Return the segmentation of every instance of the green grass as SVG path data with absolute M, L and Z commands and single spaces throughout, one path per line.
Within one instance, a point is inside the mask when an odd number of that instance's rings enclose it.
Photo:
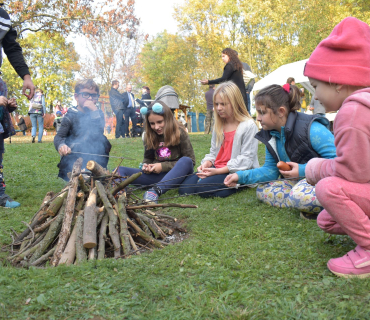
M 326 268 L 327 260 L 344 254 L 355 246 L 350 238 L 342 236 L 330 237 L 322 232 L 313 221 L 300 220 L 298 211 L 272 208 L 257 201 L 254 189 L 249 189 L 225 199 L 202 199 L 196 196 L 176 199 L 179 203 L 199 204 L 199 209 L 169 209 L 171 215 L 186 219 L 190 237 L 185 241 L 161 250 L 124 260 L 109 259 L 76 266 L 26 270 L 9 266 L 5 261 L 0 269 L 0 319 L 271 319 L 370 319 L 370 280 L 345 280 L 332 275 Z M 28 221 L 37 210 L 46 192 L 60 190 L 64 183 L 56 178 L 58 156 L 51 143 L 37 144 L 17 144 L 7 145 L 4 164 L 8 193 L 23 204 L 20 208 L 13 210 L 0 209 L 0 244 L 10 243 L 9 231 L 11 226 L 19 232 L 25 228 L 21 221 Z M 132 157 L 137 161 L 125 161 L 124 165 L 137 167 L 142 159 L 143 147 L 140 139 L 113 141 L 112 155 Z M 195 150 L 198 164 L 205 153 L 209 150 L 210 136 L 192 135 L 191 139 Z M 264 149 L 260 144 L 260 159 L 263 164 Z M 119 163 L 118 159 L 111 160 L 110 169 Z M 165 196 L 175 196 L 177 192 L 171 191 Z

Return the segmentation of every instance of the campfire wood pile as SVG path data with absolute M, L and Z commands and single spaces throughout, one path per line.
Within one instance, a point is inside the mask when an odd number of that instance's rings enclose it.
M 40 208 L 22 233 L 18 235 L 14 231 L 13 241 L 9 248 L 10 254 L 8 259 L 13 265 L 28 266 L 43 266 L 48 260 L 53 267 L 62 264 L 78 264 L 87 260 L 102 259 L 111 257 L 122 258 L 150 249 L 161 248 L 168 244 L 165 239 L 175 233 L 185 232 L 176 218 L 150 210 L 151 208 L 168 207 L 198 208 L 194 205 L 170 204 L 138 204 L 133 201 L 130 194 L 123 191 L 125 187 L 134 181 L 142 173 L 135 174 L 121 182 L 114 184 L 111 179 L 116 176 L 93 161 L 88 161 L 86 168 L 92 172 L 91 179 L 86 180 L 81 173 L 82 158 L 79 158 L 74 164 L 70 182 L 59 194 L 47 193 Z

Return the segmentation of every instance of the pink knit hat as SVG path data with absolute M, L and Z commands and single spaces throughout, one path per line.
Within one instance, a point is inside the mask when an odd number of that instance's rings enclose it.
M 338 24 L 327 38 L 321 41 L 311 55 L 305 66 L 304 75 L 322 81 L 331 83 L 344 84 L 356 86 L 370 86 L 370 27 L 365 23 L 353 17 L 347 17 Z

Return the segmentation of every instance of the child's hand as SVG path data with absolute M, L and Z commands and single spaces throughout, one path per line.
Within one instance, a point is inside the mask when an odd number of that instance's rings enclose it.
M 67 155 L 71 153 L 71 149 L 66 145 L 63 145 L 59 147 L 58 151 L 61 156 L 63 156 Z
M 208 80 L 204 79 L 206 80 L 201 80 L 201 84 L 204 85 L 208 84 Z
M 235 187 L 237 184 L 239 178 L 237 174 L 235 173 L 231 174 L 230 174 L 225 178 L 224 183 L 227 187 Z
M 142 165 L 142 171 L 147 174 L 151 173 L 150 172 L 149 169 L 149 165 L 145 163 Z
M 8 104 L 8 99 L 6 97 L 2 96 L 0 96 L 0 105 L 5 106 L 9 105 Z
M 30 100 L 33 98 L 35 90 L 35 87 L 30 76 L 28 74 L 24 76 L 23 80 L 24 80 L 23 84 L 22 93 L 24 95 Z M 27 95 L 26 90 L 29 90 L 29 92 Z
M 92 111 L 96 111 L 97 109 L 95 102 L 91 100 L 87 100 L 84 102 L 84 106 L 82 107 L 85 107 Z
M 293 168 L 289 171 L 287 171 L 279 170 L 279 171 L 284 178 L 294 178 L 299 177 L 299 167 L 298 163 L 291 162 L 287 162 L 287 164 L 291 166 Z
M 17 109 L 17 105 L 16 100 L 15 98 L 10 98 L 12 99 L 8 99 L 8 105 L 7 107 L 9 112 L 12 112 L 16 110 Z
M 213 175 L 217 175 L 218 173 L 218 169 L 214 168 L 205 168 L 200 172 L 196 173 L 199 178 L 202 179 L 209 177 Z
M 209 168 L 212 166 L 212 162 L 208 160 L 206 161 L 197 168 L 198 173 L 199 172 L 202 172 L 204 169 Z
M 147 165 L 149 166 L 149 172 L 152 173 L 157 173 L 157 174 L 161 173 L 162 169 L 162 165 L 159 163 L 154 163 L 156 164 L 151 164 Z

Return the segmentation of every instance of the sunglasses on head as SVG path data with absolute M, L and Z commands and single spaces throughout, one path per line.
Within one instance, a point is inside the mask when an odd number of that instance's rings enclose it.
M 152 111 L 157 114 L 163 115 L 164 114 L 164 110 L 162 105 L 160 103 L 156 103 L 152 106 L 147 107 L 143 107 L 140 109 L 140 113 L 143 115 L 145 115 Z

